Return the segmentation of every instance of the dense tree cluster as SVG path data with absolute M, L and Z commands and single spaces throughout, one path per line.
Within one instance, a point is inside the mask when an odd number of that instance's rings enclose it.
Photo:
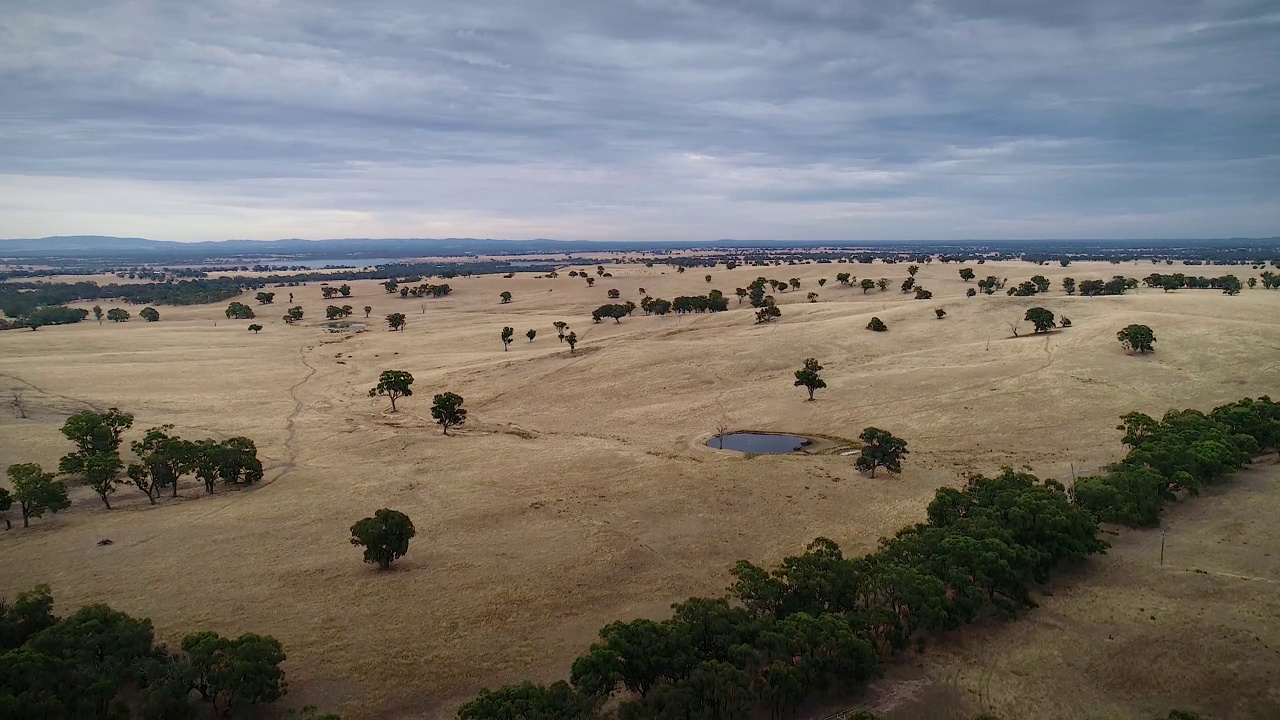
M 446 296 L 451 293 L 452 289 L 448 284 L 442 284 L 438 285 L 426 283 L 423 283 L 413 287 L 399 287 L 399 293 L 402 298 L 412 297 L 416 298 L 429 297 L 437 298 Z M 393 286 L 393 282 L 389 281 Z
M 194 305 L 216 303 L 235 297 L 246 289 L 256 289 L 264 286 L 260 281 L 241 279 L 218 279 L 100 286 L 93 282 L 62 283 L 42 282 L 20 282 L 0 283 L 0 311 L 11 318 L 29 317 L 35 310 L 79 301 L 112 299 L 135 304 Z
M 223 314 L 229 319 L 253 319 L 255 316 L 254 310 L 249 306 L 239 302 L 231 302 Z
M 46 306 L 32 309 L 14 320 L 6 320 L 0 317 L 0 331 L 28 328 L 32 330 L 36 330 L 43 326 L 52 325 L 74 324 L 82 321 L 88 317 L 90 312 L 82 309 L 57 306 Z
M 1080 281 L 1078 287 L 1080 296 L 1122 295 L 1126 290 L 1134 288 L 1137 284 L 1136 280 L 1115 275 L 1111 280 L 1092 279 Z
M 134 618 L 102 604 L 86 606 L 64 619 L 53 615 L 53 598 L 47 585 L 18 595 L 12 603 L 0 600 L 0 714 L 12 718 L 90 718 L 127 717 L 187 720 L 205 716 L 199 706 L 203 701 L 220 717 L 244 706 L 274 702 L 288 692 L 282 665 L 286 656 L 280 643 L 272 637 L 248 633 L 230 639 L 208 631 L 186 635 L 177 649 L 157 644 L 150 620 Z
M 1128 455 L 1101 475 L 1079 479 L 1072 490 L 1076 503 L 1092 512 L 1101 520 L 1137 526 L 1158 526 L 1162 506 L 1184 493 L 1196 495 L 1202 486 L 1223 478 L 1251 461 L 1260 452 L 1280 449 L 1280 404 L 1264 396 L 1255 400 L 1250 398 L 1216 408 L 1207 414 L 1194 410 L 1170 411 L 1159 421 L 1139 412 L 1125 415 L 1119 428 L 1125 431 L 1123 442 L 1131 448 Z
M 671 302 L 670 311 L 679 314 L 691 313 L 720 312 L 728 310 L 728 301 L 719 290 L 712 290 L 708 295 L 696 296 L 678 296 Z
M 345 284 L 335 287 L 325 285 L 321 287 L 321 292 L 324 299 L 331 299 L 340 296 L 344 298 L 350 297 L 352 290 L 349 284 Z
M 1183 288 L 1198 289 L 1220 289 L 1225 294 L 1233 295 L 1239 293 L 1242 288 L 1241 281 L 1234 275 L 1229 274 L 1219 277 L 1208 278 L 1200 276 L 1189 276 L 1182 273 L 1165 274 L 1153 273 L 1143 279 L 1143 283 L 1149 288 L 1161 288 L 1166 292 Z M 1264 277 L 1264 287 L 1268 287 L 1267 282 L 1268 278 Z M 1276 286 L 1280 287 L 1280 282 L 1276 282 Z
M 594 322 L 598 323 L 605 318 L 611 318 L 620 323 L 620 318 L 630 316 L 637 306 L 631 300 L 625 303 L 619 304 L 605 304 L 592 311 L 592 318 Z

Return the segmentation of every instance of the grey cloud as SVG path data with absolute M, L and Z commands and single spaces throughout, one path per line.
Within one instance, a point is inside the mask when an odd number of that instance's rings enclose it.
M 147 213 L 148 193 L 163 194 L 176 239 L 271 233 L 271 215 L 296 219 L 296 235 L 326 236 L 330 212 L 345 212 L 375 235 L 422 235 L 421 227 L 455 226 L 450 235 L 551 234 L 567 237 L 971 237 L 987 233 L 1044 236 L 1109 233 L 1153 236 L 1275 234 L 1280 209 L 1274 199 L 1280 172 L 1280 11 L 1255 0 L 1144 0 L 1136 2 L 737 0 L 418 2 L 130 2 L 55 2 L 9 12 L 0 24 L 0 193 L 27 177 L 74 178 L 76 191 L 23 191 L 25 206 L 0 214 L 0 235 L 81 232 L 139 234 L 124 225 Z M 110 216 L 80 201 L 89 187 L 112 193 L 129 212 Z M 67 206 L 83 228 L 40 210 Z M 181 224 L 183 203 L 202 224 Z

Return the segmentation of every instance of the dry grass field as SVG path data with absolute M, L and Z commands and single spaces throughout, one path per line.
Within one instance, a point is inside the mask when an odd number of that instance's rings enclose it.
M 89 323 L 0 334 L 0 401 L 20 396 L 27 418 L 0 412 L 0 465 L 37 461 L 50 469 L 70 447 L 57 428 L 75 410 L 119 406 L 138 417 L 128 440 L 163 422 L 190 438 L 244 435 L 255 440 L 267 471 L 264 485 L 206 497 L 194 482 L 154 508 L 133 488 L 122 488 L 109 513 L 87 489 L 76 487 L 72 509 L 0 535 L 0 592 L 9 595 L 38 583 L 50 583 L 62 610 L 94 601 L 152 619 L 165 639 L 196 629 L 273 634 L 288 649 L 289 703 L 314 703 L 349 717 L 444 717 L 484 685 L 560 678 L 608 620 L 663 615 L 674 600 L 721 591 L 737 558 L 772 564 L 821 534 L 856 552 L 921 515 L 935 488 L 1008 463 L 1064 480 L 1094 471 L 1123 454 L 1115 421 L 1124 412 L 1211 406 L 1251 395 L 1280 394 L 1280 291 L 1138 290 L 1121 297 L 1069 298 L 1057 281 L 1168 272 L 1147 263 L 1076 263 L 1067 268 L 1012 262 L 967 266 L 1017 283 L 1039 272 L 1054 282 L 1051 293 L 1033 298 L 966 297 L 955 265 L 934 262 L 918 274 L 935 299 L 920 302 L 898 291 L 906 265 L 818 264 L 711 271 L 620 265 L 590 288 L 578 278 L 458 277 L 448 298 L 405 301 L 364 280 L 342 304 L 373 307 L 369 333 L 328 334 L 318 285 L 292 289 L 308 317 L 296 327 L 280 321 L 287 304 L 260 307 L 260 336 L 223 317 L 223 306 L 160 307 L 160 323 Z M 1230 709 L 1214 717 L 1276 717 L 1280 640 L 1276 595 L 1280 541 L 1267 532 L 1280 506 L 1279 472 L 1265 467 L 1170 514 L 1165 566 L 1155 565 L 1160 532 L 1121 531 L 1111 553 L 1056 583 L 1041 607 L 1016 624 L 973 630 L 918 659 L 924 668 L 891 676 L 901 690 L 919 686 L 940 713 L 990 709 L 1004 717 L 1143 717 L 1166 706 Z M 852 437 L 871 424 L 908 440 L 911 453 L 900 476 L 864 477 L 839 455 L 747 457 L 703 446 L 717 426 Z M 408 556 L 380 575 L 348 543 L 350 524 L 381 506 L 403 510 L 419 529 Z M 654 298 L 725 291 L 730 313 L 590 321 L 610 287 L 637 303 L 641 286 Z M 764 326 L 731 293 L 758 276 L 801 279 L 802 289 L 778 295 L 782 319 Z M 1037 304 L 1072 319 L 1074 327 L 1046 335 L 1011 338 L 1007 323 Z M 382 369 L 408 370 L 417 381 L 396 415 L 366 393 Z M 446 390 L 465 396 L 469 423 L 444 438 L 428 415 L 432 395 Z M 1114 339 L 1117 329 L 1134 322 L 1151 325 L 1158 339 L 1154 356 L 1128 356 Z M 822 361 L 827 385 L 810 404 L 792 374 L 809 355 Z M 891 280 L 888 292 L 837 287 L 836 272 Z M 554 320 L 566 320 L 581 339 L 575 355 L 555 339 Z M 381 318 L 392 311 L 409 314 L 405 332 L 388 332 Z M 863 329 L 873 314 L 890 325 L 886 334 Z M 517 339 L 505 352 L 498 331 L 509 324 Z M 900 717 L 924 716 L 919 706 L 900 705 Z M 1223 267 L 1178 268 L 1215 276 Z

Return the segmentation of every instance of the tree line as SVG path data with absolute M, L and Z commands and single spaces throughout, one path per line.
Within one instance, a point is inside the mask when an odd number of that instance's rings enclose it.
M 674 605 L 670 619 L 610 623 L 600 630 L 598 642 L 572 663 L 569 680 L 542 685 L 529 682 L 483 691 L 457 711 L 460 720 L 588 719 L 615 711 L 624 720 L 669 718 L 731 720 L 767 711 L 774 718 L 793 717 L 815 698 L 855 692 L 883 672 L 884 664 L 902 650 L 973 622 L 1010 619 L 1035 605 L 1030 590 L 1048 580 L 1055 567 L 1106 551 L 1107 543 L 1099 538 L 1099 521 L 1157 524 L 1161 505 L 1236 470 L 1258 453 L 1280 446 L 1280 405 L 1265 397 L 1225 405 L 1206 415 L 1192 410 L 1170 412 L 1159 422 L 1135 412 L 1123 418 L 1129 455 L 1104 476 L 1080 479 L 1073 488 L 1005 467 L 998 476 L 970 475 L 962 488 L 941 487 L 927 507 L 925 520 L 882 539 L 875 552 L 848 558 L 831 539 L 818 538 L 802 553 L 769 570 L 741 560 L 733 569 L 733 583 L 721 598 L 695 597 Z
M 131 484 L 144 493 L 152 505 L 156 504 L 163 489 L 170 488 L 173 497 L 177 497 L 179 481 L 193 474 L 211 495 L 219 481 L 228 486 L 248 486 L 263 480 L 263 470 L 254 442 L 247 437 L 234 437 L 219 441 L 208 439 L 190 441 L 172 434 L 173 425 L 149 428 L 142 438 L 129 444 L 138 461 L 125 465 L 120 452 L 123 433 L 133 426 L 134 416 L 115 407 L 103 412 L 85 410 L 70 416 L 60 430 L 76 449 L 60 458 L 57 473 L 47 472 L 37 463 L 22 463 L 9 466 L 7 472 L 13 490 L 0 489 L 0 515 L 17 503 L 25 527 L 29 526 L 30 519 L 42 517 L 47 511 L 55 513 L 70 506 L 66 485 L 59 475 L 78 478 L 98 495 L 107 509 L 111 509 L 110 498 L 122 485 Z M 5 514 L 6 527 L 11 524 Z

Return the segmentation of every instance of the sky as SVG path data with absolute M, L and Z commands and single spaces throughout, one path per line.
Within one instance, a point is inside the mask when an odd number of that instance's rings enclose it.
M 839 240 L 1234 237 L 1280 235 L 1280 5 L 1273 0 L 468 0 L 41 0 L 8 0 L 0 17 L 0 238 L 92 233 L 174 240 L 366 237 L 459 237 L 654 240 L 758 239 Z

